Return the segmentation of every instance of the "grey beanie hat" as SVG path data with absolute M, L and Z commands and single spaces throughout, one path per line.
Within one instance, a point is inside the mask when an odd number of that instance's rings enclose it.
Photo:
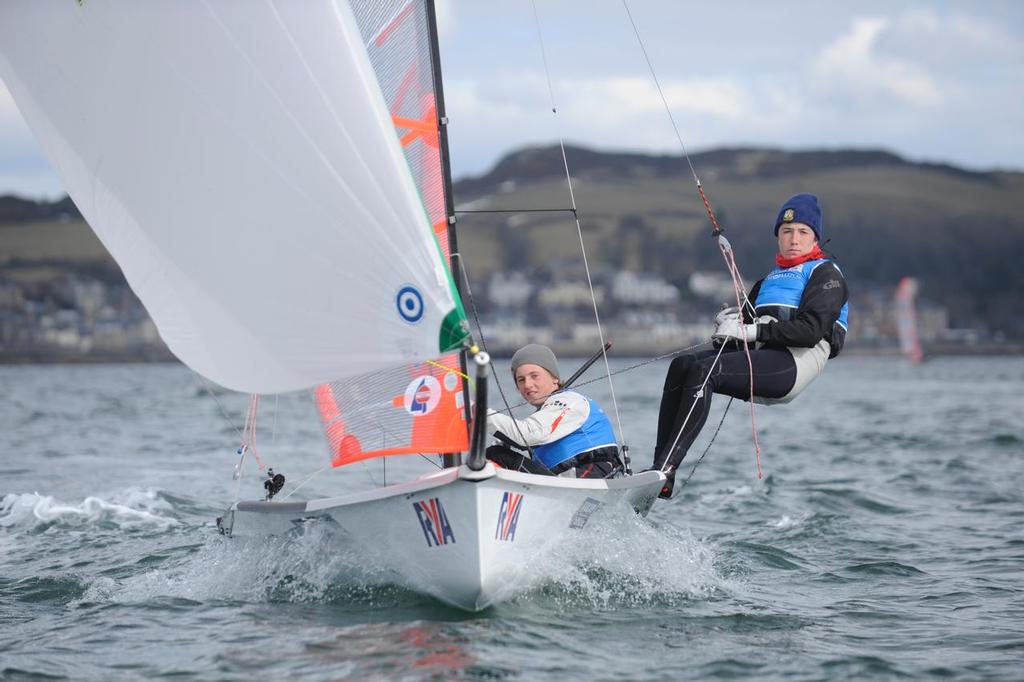
M 511 363 L 511 368 L 513 375 L 520 366 L 528 364 L 537 365 L 547 370 L 556 378 L 560 378 L 557 360 L 551 349 L 543 345 L 537 344 L 528 344 L 517 351 L 513 356 Z

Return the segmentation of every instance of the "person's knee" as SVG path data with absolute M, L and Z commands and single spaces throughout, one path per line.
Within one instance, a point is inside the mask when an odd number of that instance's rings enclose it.
M 675 358 L 671 362 L 667 376 L 672 383 L 678 385 L 685 382 L 688 377 L 692 374 L 694 368 L 699 362 L 697 356 L 691 354 L 687 354 Z
M 693 361 L 693 355 L 681 355 L 673 359 L 670 364 L 670 372 L 675 372 L 684 370 L 687 365 Z
M 678 377 L 681 385 L 686 389 L 697 389 L 705 385 L 706 381 L 715 368 L 715 357 L 699 358 L 691 356 L 692 360 L 687 366 L 686 372 Z

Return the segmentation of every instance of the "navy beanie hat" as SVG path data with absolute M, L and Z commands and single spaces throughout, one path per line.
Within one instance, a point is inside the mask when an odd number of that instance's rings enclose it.
M 799 193 L 786 200 L 780 209 L 775 222 L 774 233 L 777 237 L 780 225 L 784 223 L 803 223 L 809 226 L 814 232 L 819 242 L 822 238 L 822 212 L 815 195 L 808 193 Z

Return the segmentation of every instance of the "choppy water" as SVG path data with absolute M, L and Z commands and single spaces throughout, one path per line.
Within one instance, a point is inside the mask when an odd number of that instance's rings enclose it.
M 757 409 L 766 478 L 757 481 L 747 404 L 734 403 L 709 454 L 680 496 L 656 505 L 650 517 L 590 530 L 542 570 L 546 581 L 532 593 L 479 614 L 465 614 L 402 588 L 329 535 L 312 533 L 297 539 L 247 543 L 218 536 L 211 521 L 235 495 L 231 475 L 237 436 L 196 376 L 178 366 L 0 367 L 0 674 L 0 679 L 112 680 L 169 677 L 201 680 L 296 679 L 760 679 L 805 680 L 925 678 L 1016 680 L 1024 675 L 1024 434 L 1021 424 L 1024 359 L 940 359 L 915 369 L 895 359 L 841 358 L 794 405 Z M 259 446 L 265 459 L 297 480 L 326 460 L 308 395 L 263 400 Z M 640 466 L 649 464 L 664 363 L 619 376 L 615 386 L 628 439 Z M 376 463 L 313 479 L 304 489 L 312 494 L 378 483 L 384 474 Z M 244 396 L 221 395 L 222 406 L 236 422 L 245 409 Z M 391 459 L 388 476 L 430 465 L 415 458 Z M 726 402 L 720 397 L 691 461 L 711 436 Z M 242 485 L 254 497 L 260 485 L 252 474 Z M 595 384 L 586 390 L 611 406 Z

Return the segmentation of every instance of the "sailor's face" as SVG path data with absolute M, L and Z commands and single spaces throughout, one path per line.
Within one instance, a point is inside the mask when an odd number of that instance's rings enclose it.
M 548 370 L 533 364 L 524 364 L 516 369 L 515 378 L 517 389 L 525 400 L 535 407 L 541 406 L 549 395 L 558 389 L 557 381 Z
M 803 223 L 795 222 L 780 225 L 778 235 L 779 252 L 785 258 L 789 259 L 804 255 L 812 250 L 817 241 L 815 234 L 811 227 Z

